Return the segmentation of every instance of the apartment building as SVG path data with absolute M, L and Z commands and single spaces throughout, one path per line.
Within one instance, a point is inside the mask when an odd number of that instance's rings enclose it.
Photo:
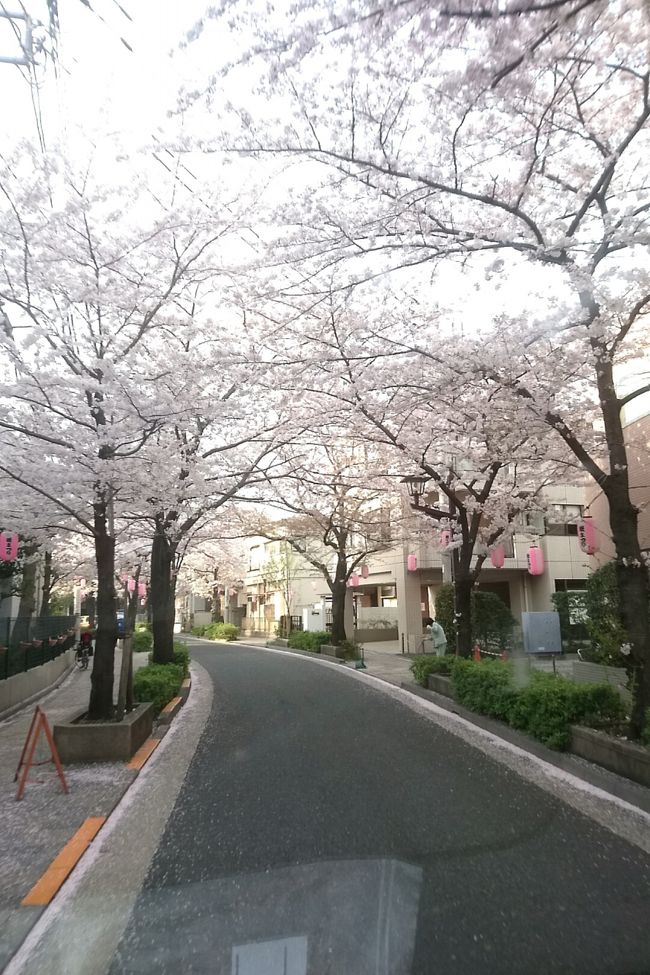
M 495 568 L 487 561 L 479 577 L 479 588 L 497 594 L 510 609 L 517 621 L 525 611 L 547 611 L 553 608 L 551 597 L 555 591 L 585 589 L 588 573 L 598 564 L 581 550 L 577 535 L 577 524 L 585 510 L 585 487 L 559 486 L 545 490 L 546 514 L 529 517 L 507 544 L 503 568 Z M 416 651 L 422 638 L 422 617 L 435 615 L 435 596 L 441 585 L 450 579 L 450 560 L 440 545 L 440 528 L 432 521 L 430 541 L 400 542 L 383 552 L 369 558 L 363 574 L 359 573 L 358 586 L 349 590 L 346 626 L 348 637 L 364 642 L 376 640 L 395 640 L 407 651 Z M 274 636 L 283 616 L 291 616 L 295 624 L 311 629 L 326 629 L 330 594 L 326 581 L 318 571 L 283 543 L 255 539 L 251 545 L 249 569 L 239 599 L 240 606 L 245 607 L 242 621 L 243 633 Z M 533 577 L 528 570 L 527 553 L 533 542 L 538 544 L 544 559 L 544 571 Z M 416 568 L 409 570 L 409 556 L 415 556 Z

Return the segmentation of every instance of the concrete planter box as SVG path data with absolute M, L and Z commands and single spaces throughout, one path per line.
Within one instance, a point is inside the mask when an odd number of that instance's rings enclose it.
M 339 646 L 325 644 L 321 644 L 320 651 L 321 655 L 334 657 L 338 659 L 345 659 L 345 649 Z
M 152 703 L 141 703 L 120 722 L 104 722 L 84 723 L 79 720 L 86 712 L 80 712 L 69 722 L 54 725 L 54 739 L 63 764 L 98 762 L 128 761 L 149 736 L 153 727 L 154 712 Z
M 611 737 L 602 732 L 580 726 L 573 726 L 571 730 L 571 742 L 570 751 L 575 754 L 643 785 L 650 786 L 650 749 L 630 742 L 622 741 Z
M 428 687 L 429 689 L 447 697 L 453 698 L 454 696 L 452 686 L 451 678 L 437 674 L 430 674 L 427 679 Z

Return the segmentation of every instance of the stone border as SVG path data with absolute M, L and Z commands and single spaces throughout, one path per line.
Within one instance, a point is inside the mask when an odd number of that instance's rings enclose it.
M 333 654 L 325 653 L 316 651 L 303 650 L 286 646 L 286 641 L 278 641 L 267 641 L 266 647 L 259 647 L 259 649 L 279 649 L 285 652 L 313 659 L 324 659 L 330 662 L 346 665 L 347 661 L 345 659 L 338 657 Z
M 580 726 L 572 726 L 570 751 L 574 754 L 645 786 L 650 787 L 650 749 L 635 743 L 614 738 L 600 731 Z

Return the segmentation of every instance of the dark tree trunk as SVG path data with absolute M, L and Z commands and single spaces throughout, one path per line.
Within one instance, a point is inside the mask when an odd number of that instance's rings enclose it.
M 117 708 L 117 719 L 121 720 L 125 712 L 129 712 L 133 706 L 133 690 L 132 681 L 133 669 L 132 665 L 133 645 L 133 637 L 137 612 L 138 598 L 138 587 L 140 572 L 140 566 L 138 566 L 134 574 L 134 588 L 132 593 L 125 587 L 125 634 L 123 642 L 123 652 Z
M 50 613 L 50 602 L 52 589 L 54 585 L 54 575 L 52 565 L 52 552 L 45 551 L 44 556 L 43 579 L 41 604 L 39 614 L 40 617 L 47 617 Z
M 332 644 L 339 644 L 346 640 L 345 621 L 346 597 L 347 589 L 345 580 L 335 580 L 330 587 L 332 595 L 332 619 L 331 638 Z
M 155 663 L 165 664 L 173 662 L 173 645 L 175 606 L 174 548 L 167 537 L 162 526 L 158 525 L 152 543 L 149 601 L 152 615 L 153 649 L 153 659 Z
M 456 651 L 458 655 L 468 657 L 472 650 L 472 594 L 474 583 L 473 577 L 467 577 L 456 578 L 454 586 L 454 609 L 456 626 L 457 642 Z
M 28 642 L 31 638 L 31 620 L 36 608 L 36 564 L 30 560 L 39 548 L 35 542 L 22 541 L 22 566 L 18 617 L 14 625 L 12 638 L 15 643 Z
M 644 726 L 646 709 L 650 708 L 650 667 L 647 662 L 650 655 L 650 630 L 649 611 L 650 597 L 648 571 L 643 560 L 638 537 L 638 511 L 629 499 L 629 493 L 607 489 L 610 513 L 610 525 L 616 550 L 616 574 L 619 592 L 619 603 L 621 619 L 630 644 L 630 673 L 633 679 L 633 706 L 630 724 L 630 737 L 639 738 Z
M 644 728 L 646 709 L 650 707 L 650 589 L 647 569 L 641 551 L 638 532 L 638 510 L 632 502 L 630 494 L 628 462 L 620 404 L 615 387 L 611 357 L 595 340 L 592 344 L 597 357 L 596 376 L 608 450 L 610 472 L 602 485 L 609 504 L 610 526 L 616 553 L 616 572 L 619 591 L 619 609 L 622 623 L 628 636 L 630 645 L 630 669 L 633 680 L 633 706 L 629 731 L 631 738 L 638 738 Z
M 91 720 L 110 720 L 114 712 L 113 703 L 114 659 L 117 636 L 116 601 L 114 585 L 115 571 L 115 538 L 108 534 L 107 525 L 107 501 L 101 500 L 94 503 L 94 537 L 97 574 L 96 632 L 88 716 Z
M 34 613 L 36 608 L 36 579 L 37 569 L 36 562 L 31 559 L 38 550 L 38 545 L 33 542 L 25 542 L 23 550 L 23 559 L 22 576 L 18 617 L 26 620 L 30 620 Z

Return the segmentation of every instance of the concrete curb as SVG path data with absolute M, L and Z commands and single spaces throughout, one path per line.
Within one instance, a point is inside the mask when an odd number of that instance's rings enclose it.
M 5 968 L 5 975 L 59 975 L 63 972 L 82 972 L 105 975 L 149 866 L 210 714 L 212 698 L 212 684 L 207 674 L 207 680 L 196 681 L 196 694 L 186 710 L 187 719 L 165 727 L 165 738 L 114 803 L 95 839 L 88 847 L 57 894 L 46 908 L 33 909 L 33 920 L 23 941 Z M 77 935 L 86 925 L 96 936 L 92 954 L 87 953 L 85 941 Z M 191 665 L 193 677 L 206 674 L 194 661 Z M 164 776 L 156 776 L 156 767 L 162 763 L 166 770 Z M 127 852 L 123 848 L 129 837 L 134 837 Z M 146 819 L 147 827 L 144 831 L 138 828 Z M 97 930 L 97 919 L 102 917 L 101 929 Z M 108 842 L 118 845 L 107 850 Z
M 137 757 L 138 751 L 129 762 L 116 761 L 116 764 L 124 764 L 135 772 L 130 780 L 103 816 L 96 832 L 99 840 L 104 829 L 123 802 L 128 801 L 128 795 L 149 762 L 161 741 L 170 729 L 173 718 L 178 714 L 189 695 L 192 682 L 188 677 L 187 695 L 184 700 L 180 697 L 171 699 L 175 706 L 170 712 L 170 716 L 167 721 L 161 723 L 160 716 L 154 724 L 151 733 L 139 750 L 146 752 L 141 762 L 134 765 L 133 760 Z M 33 924 L 26 934 L 23 944 L 27 943 L 34 928 L 43 913 L 65 887 L 68 878 L 67 874 L 53 892 L 49 900 L 41 901 L 38 907 L 32 907 L 33 915 Z M 89 841 L 70 867 L 70 875 L 78 868 L 83 870 L 85 857 L 93 848 L 93 843 Z M 38 886 L 65 851 L 66 847 L 53 858 L 50 865 L 36 882 L 32 890 Z M 23 945 L 17 945 L 13 958 L 20 954 Z M 75 839 L 75 832 L 68 845 Z M 5 972 L 10 968 L 12 961 L 10 961 Z M 25 899 L 24 904 L 30 903 Z

